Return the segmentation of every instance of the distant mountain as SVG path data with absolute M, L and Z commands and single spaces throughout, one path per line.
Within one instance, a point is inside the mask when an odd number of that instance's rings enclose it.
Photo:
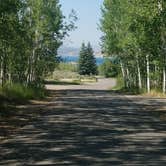
M 80 51 L 80 48 L 69 47 L 63 46 L 61 47 L 60 47 L 58 51 L 58 55 L 63 56 L 78 56 Z M 94 55 L 98 57 L 103 57 L 103 55 L 101 53 L 100 48 L 96 47 L 94 49 Z
M 74 56 L 79 55 L 80 48 L 79 50 L 79 48 L 69 47 L 64 46 L 60 47 L 58 51 L 58 55 L 63 56 L 63 55 Z

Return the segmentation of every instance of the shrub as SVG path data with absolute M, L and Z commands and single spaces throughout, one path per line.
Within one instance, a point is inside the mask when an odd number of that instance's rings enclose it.
M 58 70 L 63 71 L 67 71 L 70 72 L 68 71 L 73 72 L 77 72 L 77 67 L 78 69 L 77 64 L 71 63 L 66 63 L 62 62 L 60 63 L 59 64 L 57 68 Z
M 99 71 L 100 75 L 102 75 L 106 77 L 106 78 L 113 77 L 117 77 L 118 73 L 118 65 L 111 62 L 112 61 L 108 58 L 105 58 L 104 62 L 99 67 Z

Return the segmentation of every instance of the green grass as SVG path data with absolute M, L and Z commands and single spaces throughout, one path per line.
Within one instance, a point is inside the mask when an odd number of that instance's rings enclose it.
M 164 94 L 160 91 L 155 89 L 152 89 L 150 92 L 150 93 L 145 92 L 141 95 L 148 97 L 153 97 L 166 98 L 166 94 Z
M 62 70 L 55 70 L 52 75 L 49 76 L 45 79 L 47 80 L 51 80 L 52 82 L 52 79 L 54 83 L 53 84 L 63 85 L 66 84 L 76 84 L 76 85 L 86 82 L 95 82 L 97 81 L 96 77 L 92 75 L 93 76 L 84 75 L 80 75 L 76 72 L 73 72 L 69 70 L 70 71 Z M 48 82 L 49 84 L 49 81 Z
M 50 79 L 56 80 L 65 79 L 79 79 L 80 75 L 76 72 L 67 71 L 63 70 L 65 71 L 59 70 L 55 70 L 51 76 L 47 78 Z
M 3 116 L 7 116 L 16 111 L 17 110 L 15 106 L 18 104 L 24 104 L 28 103 L 29 100 L 34 99 L 41 99 L 45 97 L 46 95 L 46 91 L 43 86 L 39 87 L 32 87 L 34 86 L 29 87 L 19 84 L 7 84 L 3 86 L 3 87 L 4 88 L 0 87 L 0 117 Z
M 79 79 L 82 81 L 80 82 L 86 82 L 84 83 L 88 82 L 86 83 L 90 82 L 88 83 L 93 83 L 97 82 L 97 79 L 95 78 L 85 78 L 87 77 Z
M 124 88 L 124 82 L 122 76 L 119 75 L 116 80 L 116 86 L 111 89 L 111 90 L 115 90 L 116 92 L 116 90 L 120 90 Z
M 116 86 L 111 89 L 111 91 L 113 91 L 121 94 L 125 94 L 134 95 L 140 94 L 143 92 L 141 91 L 136 87 L 129 88 L 125 88 L 124 83 L 122 76 L 118 76 L 117 78 L 117 82 Z
M 67 78 L 63 79 L 65 78 L 62 79 L 62 78 L 58 80 L 59 79 L 46 79 L 44 82 L 44 83 L 50 85 L 48 84 L 55 85 L 80 85 L 84 83 L 89 82 L 89 83 L 92 82 L 97 82 L 97 78 L 93 76 L 79 76 L 81 77 L 73 78 Z
M 19 84 L 8 84 L 4 85 L 4 86 L 0 88 L 0 94 L 1 98 L 4 98 L 2 99 L 16 102 L 20 102 L 24 101 L 23 102 L 27 100 L 34 99 L 44 98 L 45 94 L 45 92 L 44 88 L 40 87 L 36 88 L 38 87 L 32 87 L 32 86 L 30 87 Z
M 46 79 L 45 84 L 46 84 L 50 85 L 48 84 L 55 85 L 79 85 L 82 83 L 78 80 L 67 81 L 55 80 L 47 80 Z
M 123 78 L 120 76 L 118 76 L 117 79 L 117 85 L 111 89 L 111 91 L 122 94 L 136 95 L 140 95 L 149 97 L 153 97 L 166 98 L 166 94 L 164 94 L 160 91 L 162 90 L 155 89 L 151 89 L 151 92 L 149 93 L 147 93 L 146 89 L 142 89 L 141 91 L 138 87 L 125 88 Z

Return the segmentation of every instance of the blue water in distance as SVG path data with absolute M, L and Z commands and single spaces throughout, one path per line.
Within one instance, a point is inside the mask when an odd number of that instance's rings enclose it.
M 77 63 L 79 59 L 79 56 L 61 56 L 63 62 L 69 63 L 70 62 L 76 62 Z M 97 65 L 101 65 L 104 61 L 104 58 L 102 57 L 95 57 L 96 59 L 96 63 Z

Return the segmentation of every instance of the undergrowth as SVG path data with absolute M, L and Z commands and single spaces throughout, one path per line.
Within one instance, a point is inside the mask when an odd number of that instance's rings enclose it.
M 166 98 L 166 94 L 164 94 L 159 90 L 155 89 L 151 89 L 151 92 L 149 93 L 147 93 L 146 89 L 141 89 L 141 90 L 137 87 L 133 87 L 127 88 L 124 86 L 124 82 L 122 76 L 118 76 L 116 80 L 118 80 L 115 82 L 117 82 L 116 86 L 111 89 L 113 91 L 119 93 L 134 95 L 140 95 L 149 97 L 153 97 Z
M 44 98 L 44 97 L 46 93 L 44 87 L 40 86 L 39 87 L 31 86 L 27 86 L 20 84 L 6 84 L 2 87 L 0 87 L 0 94 L 1 98 L 3 98 L 5 100 L 14 101 L 19 102 L 28 100 L 33 99 L 35 99 Z

